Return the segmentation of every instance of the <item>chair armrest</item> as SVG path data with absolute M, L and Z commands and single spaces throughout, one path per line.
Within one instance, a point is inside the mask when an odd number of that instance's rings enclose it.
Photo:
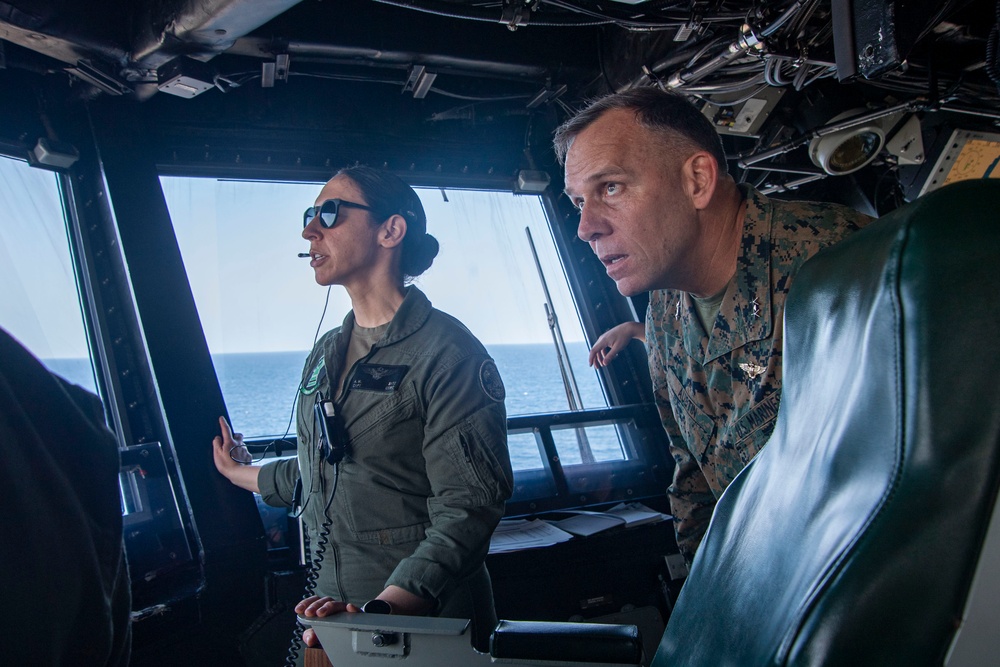
M 572 662 L 640 665 L 642 657 L 642 642 L 637 626 L 599 623 L 574 623 L 501 620 L 493 631 L 490 642 L 490 653 L 493 658 L 517 659 L 554 660 Z

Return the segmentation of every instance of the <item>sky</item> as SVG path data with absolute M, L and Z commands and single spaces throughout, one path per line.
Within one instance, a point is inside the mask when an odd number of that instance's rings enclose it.
M 312 205 L 321 185 L 233 182 L 199 179 L 163 178 L 163 187 L 211 350 L 230 352 L 308 350 L 311 346 L 328 289 L 315 284 L 308 260 L 296 256 L 309 248 L 301 233 L 302 210 Z M 419 192 L 428 218 L 428 231 L 438 239 L 441 249 L 431 268 L 415 281 L 437 307 L 459 318 L 486 344 L 551 342 L 544 310 L 544 297 L 523 228 L 532 227 L 536 245 L 549 250 L 542 264 L 548 280 L 562 287 L 555 307 L 571 321 L 563 327 L 566 340 L 583 340 L 538 198 L 501 193 L 424 189 Z M 334 286 L 322 330 L 339 325 L 350 306 L 345 290 Z
M 52 172 L 30 168 L 25 162 L 0 157 L 0 325 L 41 358 L 82 357 L 88 354 L 62 210 L 56 177 Z
M 309 350 L 322 315 L 327 289 L 315 284 L 308 260 L 295 256 L 309 247 L 301 237 L 302 211 L 312 204 L 322 184 L 257 183 L 208 179 L 162 178 L 163 188 L 204 329 L 212 353 Z M 523 229 L 530 226 L 566 342 L 584 340 L 538 197 L 496 192 L 420 189 L 428 220 L 428 231 L 437 238 L 442 248 L 432 267 L 415 281 L 437 307 L 459 318 L 487 345 L 501 343 L 551 343 L 541 285 Z M 0 324 L 41 358 L 85 357 L 86 346 L 55 176 L 9 158 L 0 159 Z M 340 324 L 350 305 L 345 291 L 334 286 L 322 331 Z

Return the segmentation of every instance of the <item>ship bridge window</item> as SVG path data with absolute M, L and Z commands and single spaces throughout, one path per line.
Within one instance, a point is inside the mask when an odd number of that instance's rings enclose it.
M 114 385 L 95 363 L 97 333 L 83 313 L 95 313 L 87 307 L 79 276 L 83 275 L 82 249 L 73 232 L 75 220 L 63 204 L 73 196 L 67 181 L 51 172 L 29 167 L 25 161 L 0 156 L 0 281 L 5 295 L 0 300 L 0 325 L 16 338 L 53 373 L 102 397 L 109 420 L 107 424 L 117 435 L 122 466 L 119 476 L 119 495 L 126 531 L 124 536 L 133 580 L 133 600 L 139 605 L 145 604 L 152 586 L 144 585 L 155 578 L 157 583 L 183 576 L 193 558 L 183 520 L 186 513 L 177 500 L 175 474 L 159 442 L 129 443 L 131 432 L 116 416 L 113 395 L 122 396 L 121 384 Z
M 317 334 L 340 324 L 351 305 L 344 289 L 316 286 L 308 261 L 296 256 L 309 248 L 300 235 L 302 211 L 314 201 L 319 184 L 232 181 L 164 176 L 161 182 L 201 321 L 234 428 L 253 440 L 294 434 L 293 407 L 305 357 Z M 608 407 L 608 401 L 595 372 L 587 366 L 588 347 L 539 197 L 507 192 L 417 188 L 428 217 L 428 231 L 438 239 L 441 249 L 431 268 L 414 281 L 436 307 L 458 318 L 483 342 L 498 365 L 506 387 L 508 417 Z M 621 461 L 631 458 L 616 425 L 596 422 L 576 428 L 553 429 L 551 443 L 563 464 Z M 537 429 L 512 429 L 509 442 L 515 470 L 540 470 L 545 467 Z
M 0 325 L 32 352 L 50 371 L 97 394 L 97 385 L 83 315 L 57 176 L 51 172 L 31 168 L 23 161 L 0 156 L 0 283 L 5 294 L 0 301 Z

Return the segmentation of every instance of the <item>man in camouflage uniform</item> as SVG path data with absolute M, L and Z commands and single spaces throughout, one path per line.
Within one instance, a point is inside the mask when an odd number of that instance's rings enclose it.
M 624 296 L 653 289 L 646 317 L 646 339 L 656 401 L 676 465 L 673 484 L 668 490 L 680 550 L 691 561 L 721 493 L 763 445 L 772 431 L 780 397 L 784 299 L 796 272 L 810 256 L 870 222 L 870 218 L 840 205 L 772 201 L 751 188 L 738 186 L 725 170 L 725 154 L 711 123 L 684 98 L 645 87 L 601 98 L 556 130 L 555 151 L 566 167 L 566 193 L 581 211 L 578 236 L 589 243 Z

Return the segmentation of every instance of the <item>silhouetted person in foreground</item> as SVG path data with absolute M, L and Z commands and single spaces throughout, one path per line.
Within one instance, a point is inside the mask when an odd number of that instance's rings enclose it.
M 8 665 L 111 666 L 128 665 L 131 643 L 129 619 L 131 603 L 129 580 L 122 542 L 122 518 L 118 483 L 119 459 L 116 439 L 105 426 L 101 403 L 95 395 L 52 374 L 7 332 L 0 329 L 0 502 L 7 516 L 7 527 L 0 548 L 0 631 L 4 639 L 0 663 Z

